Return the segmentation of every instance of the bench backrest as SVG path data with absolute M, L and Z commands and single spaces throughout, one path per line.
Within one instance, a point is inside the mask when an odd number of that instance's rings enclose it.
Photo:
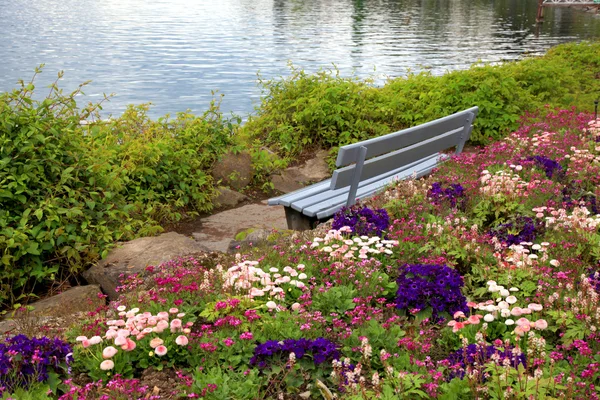
M 357 186 L 359 182 L 403 166 L 452 147 L 456 147 L 456 154 L 460 153 L 469 137 L 472 129 L 472 124 L 478 112 L 478 106 L 420 125 L 379 137 L 341 147 L 336 162 L 336 167 L 342 167 L 333 172 L 330 188 L 333 190 L 348 186 Z

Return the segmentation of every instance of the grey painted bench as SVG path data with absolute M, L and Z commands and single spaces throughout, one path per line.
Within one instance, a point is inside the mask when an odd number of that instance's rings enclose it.
M 332 178 L 287 194 L 267 200 L 269 205 L 284 205 L 288 227 L 295 230 L 311 229 L 317 221 L 327 219 L 344 206 L 354 205 L 357 198 L 363 198 L 374 194 L 388 184 L 395 180 L 424 176 L 449 157 L 441 151 L 456 147 L 455 154 L 462 152 L 465 143 L 469 138 L 472 128 L 472 124 L 478 112 L 478 106 L 420 125 L 379 137 L 340 147 L 336 162 L 337 169 L 333 173 Z

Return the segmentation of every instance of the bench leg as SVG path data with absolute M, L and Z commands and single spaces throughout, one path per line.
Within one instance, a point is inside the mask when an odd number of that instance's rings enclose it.
M 285 211 L 287 224 L 289 229 L 294 230 L 300 231 L 313 229 L 314 226 L 318 221 L 316 217 L 309 217 L 295 210 L 290 207 L 284 207 Z

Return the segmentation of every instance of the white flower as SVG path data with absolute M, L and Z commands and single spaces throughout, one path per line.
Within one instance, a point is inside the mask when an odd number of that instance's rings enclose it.
M 484 317 L 484 321 L 489 322 L 495 321 L 494 320 L 494 316 L 491 314 L 486 314 Z
M 277 304 L 273 301 L 270 301 L 266 303 L 267 308 L 271 309 L 272 310 L 277 308 Z
M 504 289 L 502 289 L 501 291 L 500 289 L 500 294 L 502 297 L 506 297 L 510 295 L 510 292 L 508 290 Z
M 114 368 L 114 362 L 111 360 L 104 360 L 100 365 L 100 369 L 105 370 L 110 370 Z
M 500 311 L 502 317 L 505 318 L 509 317 L 511 315 L 511 311 L 508 309 L 502 309 L 501 312 Z
M 307 278 L 307 275 L 305 273 L 301 273 L 298 275 L 298 279 L 303 280 Z
M 511 296 L 506 297 L 506 302 L 510 304 L 513 304 L 517 302 L 517 298 L 515 296 L 511 295 Z
M 506 319 L 505 322 L 506 325 L 511 326 L 509 325 L 514 325 L 515 323 L 516 322 L 512 319 Z

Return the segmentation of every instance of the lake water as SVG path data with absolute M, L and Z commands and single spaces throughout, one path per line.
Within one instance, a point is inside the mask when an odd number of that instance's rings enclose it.
M 20 78 L 29 79 L 36 65 L 47 64 L 36 86 L 49 85 L 60 69 L 66 72 L 60 86 L 68 90 L 87 80 L 93 81 L 86 89 L 86 100 L 99 100 L 103 92 L 117 94 L 104 108 L 104 115 L 121 113 L 127 104 L 149 102 L 154 104 L 151 115 L 155 117 L 188 109 L 198 113 L 206 109 L 214 90 L 224 95 L 221 109 L 245 115 L 257 105 L 261 92 L 257 84 L 257 72 L 265 79 L 289 75 L 288 61 L 311 72 L 336 65 L 342 75 L 374 76 L 382 83 L 385 76 L 398 77 L 412 71 L 431 70 L 435 75 L 456 69 L 465 69 L 478 60 L 489 62 L 517 59 L 527 54 L 540 54 L 559 42 L 600 39 L 600 16 L 565 8 L 546 9 L 546 22 L 536 28 L 535 21 L 537 0 L 198 0 L 0 0 L 0 91 L 12 90 Z

